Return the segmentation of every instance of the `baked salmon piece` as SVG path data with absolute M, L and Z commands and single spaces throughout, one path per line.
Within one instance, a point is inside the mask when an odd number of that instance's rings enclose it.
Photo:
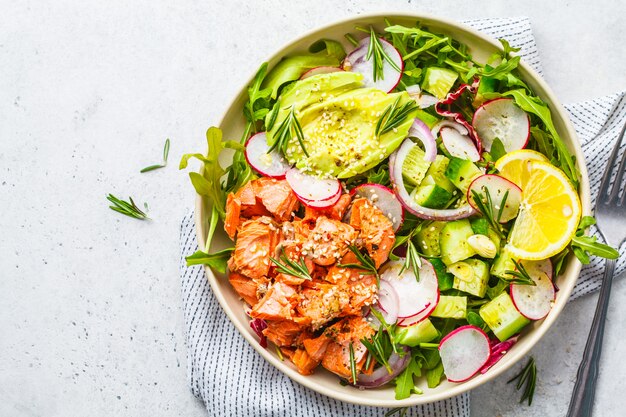
M 303 343 L 304 347 L 309 355 L 312 359 L 317 361 L 321 361 L 325 353 L 328 346 L 332 340 L 328 337 L 323 334 L 316 338 L 312 338 L 304 340 Z
M 295 288 L 280 282 L 275 282 L 268 290 L 260 301 L 253 306 L 250 316 L 254 318 L 258 318 L 266 320 L 291 320 L 294 316 L 294 307 L 297 303 L 299 298 Z
M 226 208 L 226 214 L 224 222 L 224 228 L 231 240 L 234 240 L 238 228 L 240 223 L 241 207 L 241 201 L 235 197 L 235 193 L 230 193 L 227 197 Z
M 229 267 L 233 270 L 251 278 L 260 278 L 268 275 L 270 268 L 270 256 L 273 256 L 277 244 L 279 243 L 280 235 L 277 228 L 269 217 L 261 217 L 253 220 L 247 220 L 240 226 L 234 250 Z
M 243 300 L 251 306 L 255 305 L 258 301 L 257 288 L 258 290 L 258 283 L 254 281 L 250 278 L 243 275 L 239 273 L 230 271 L 228 277 L 229 281 L 235 290 Z
M 324 266 L 330 265 L 338 261 L 348 250 L 348 245 L 354 244 L 358 234 L 356 230 L 351 226 L 337 220 L 333 220 L 326 217 L 318 217 L 316 221 L 315 226 L 304 243 L 302 249 L 302 254 L 311 258 L 316 264 Z
M 329 208 L 323 209 L 314 209 L 309 207 L 305 207 L 305 220 L 315 220 L 321 216 L 327 217 L 336 220 L 342 220 L 352 200 L 350 194 L 343 194 L 335 204 Z
M 322 366 L 331 372 L 349 380 L 351 379 L 350 344 L 352 344 L 357 374 L 361 371 L 366 359 L 367 348 L 361 343 L 362 339 L 371 337 L 375 332 L 364 318 L 357 316 L 355 317 L 347 317 L 331 326 L 325 330 L 324 336 L 331 340 L 327 347 L 321 362 Z
M 359 238 L 363 243 L 368 253 L 375 263 L 377 268 L 379 267 L 387 260 L 395 242 L 395 234 L 392 222 L 383 212 L 368 201 L 367 199 L 359 198 L 354 201 L 351 210 L 350 224 L 356 229 L 360 230 Z
M 316 330 L 331 320 L 340 316 L 343 310 L 349 307 L 350 297 L 346 289 L 339 286 L 322 281 L 310 281 L 305 284 L 300 292 L 301 300 L 295 310 L 302 316 L 310 319 L 313 330 Z
M 312 359 L 305 349 L 299 348 L 294 353 L 291 359 L 300 374 L 304 375 L 308 375 L 312 374 L 314 369 L 318 366 L 320 362 Z
M 250 181 L 240 188 L 234 196 L 241 202 L 241 215 L 246 218 L 250 218 L 258 216 L 270 216 L 271 214 L 265 207 L 255 193 L 255 190 L 253 186 L 253 181 Z
M 296 345 L 299 337 L 303 334 L 305 327 L 289 320 L 285 320 L 275 321 L 271 320 L 267 322 L 267 328 L 263 330 L 263 334 L 267 337 L 267 339 L 277 346 L 282 347 Z
M 278 180 L 266 177 L 262 177 L 251 182 L 256 197 L 269 212 L 279 221 L 286 221 L 292 218 L 292 214 L 299 208 L 299 201 L 286 180 Z

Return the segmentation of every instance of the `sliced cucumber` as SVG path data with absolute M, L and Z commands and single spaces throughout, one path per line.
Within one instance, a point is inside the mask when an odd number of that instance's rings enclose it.
M 424 178 L 425 175 L 430 166 L 430 163 L 424 159 L 425 154 L 423 150 L 417 146 L 413 146 L 413 147 L 408 154 L 402 166 L 402 174 L 406 182 L 415 187 L 419 186 Z
M 431 184 L 427 185 L 423 185 L 418 188 L 414 198 L 415 202 L 420 205 L 428 208 L 439 209 L 444 208 L 452 197 L 452 193 L 436 184 Z
M 441 295 L 436 308 L 431 314 L 432 317 L 447 318 L 462 319 L 466 317 L 467 305 L 467 297 L 463 296 L 449 296 Z
M 458 77 L 458 73 L 450 69 L 435 67 L 430 67 L 426 69 L 422 85 L 422 89 L 429 92 L 434 95 L 439 99 L 445 98 L 453 86 Z
M 452 157 L 445 172 L 445 176 L 459 189 L 464 193 L 466 193 L 470 184 L 471 184 L 474 178 L 482 174 L 481 170 L 473 163 L 469 160 Z
M 398 343 L 413 347 L 417 346 L 420 343 L 426 343 L 435 339 L 439 336 L 439 332 L 428 318 L 427 318 L 413 325 L 406 327 L 397 327 L 396 340 Z
M 426 174 L 426 176 L 423 182 L 425 184 L 436 184 L 443 188 L 452 193 L 456 192 L 456 188 L 454 185 L 445 175 L 446 170 L 450 161 L 446 156 L 442 155 L 437 155 L 434 162 L 430 166 Z
M 476 218 L 471 220 L 471 226 L 475 234 L 479 234 L 488 236 L 489 230 L 489 223 L 485 218 L 481 217 L 480 218 Z
M 502 248 L 499 255 L 495 260 L 491 268 L 491 274 L 498 277 L 503 278 L 510 278 L 510 275 L 505 272 L 511 270 L 516 270 L 512 255 L 506 247 Z
M 440 121 L 440 119 L 421 109 L 416 110 L 416 117 L 426 124 L 428 128 L 432 129 L 432 127 Z
M 504 341 L 520 331 L 525 326 L 531 322 L 527 318 L 520 314 L 513 304 L 512 300 L 507 292 L 503 292 L 497 297 L 482 306 L 478 313 L 500 341 Z
M 453 288 L 454 276 L 447 271 L 447 266 L 442 262 L 440 258 L 430 258 L 429 260 L 433 266 L 438 279 L 438 283 L 440 291 L 445 291 Z
M 437 257 L 441 255 L 440 246 L 440 242 L 439 242 L 441 230 L 447 223 L 443 221 L 434 221 L 421 229 L 416 236 L 420 250 L 420 252 L 427 256 Z
M 476 259 L 466 259 L 465 261 L 450 265 L 449 269 L 453 270 L 457 264 L 465 264 L 470 267 L 466 270 L 472 272 L 463 275 L 455 274 L 453 288 L 480 297 L 484 297 L 488 287 L 489 275 L 489 266 L 483 261 Z
M 441 231 L 439 239 L 442 260 L 446 265 L 450 265 L 454 263 L 468 258 L 474 255 L 474 251 L 468 243 L 467 239 L 474 234 L 469 221 L 465 219 L 447 222 Z

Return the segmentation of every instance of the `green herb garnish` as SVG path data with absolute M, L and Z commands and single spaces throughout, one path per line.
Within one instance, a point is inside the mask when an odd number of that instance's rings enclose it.
M 570 247 L 576 256 L 583 264 L 587 264 L 590 262 L 589 255 L 598 256 L 609 259 L 617 259 L 619 256 L 619 252 L 612 247 L 598 242 L 596 236 L 584 236 L 585 229 L 597 222 L 592 216 L 583 216 L 580 222 L 577 231 L 570 244 Z
M 129 202 L 120 199 L 109 193 L 106 198 L 114 205 L 109 206 L 109 208 L 115 211 L 130 217 L 142 220 L 150 219 L 149 218 L 146 213 L 140 209 L 135 203 L 131 196 L 129 198 Z M 144 203 L 144 208 L 147 212 L 148 207 L 146 203 Z
M 361 341 L 368 351 L 368 355 L 376 360 L 376 362 L 385 367 L 390 374 L 393 372 L 388 362 L 389 357 L 393 351 L 393 344 L 391 341 L 388 333 L 384 331 L 384 326 L 381 326 L 375 334 L 369 339 L 364 338 Z M 366 361 L 366 365 L 369 365 L 368 361 L 370 360 L 369 356 Z
M 528 362 L 519 374 L 512 378 L 507 383 L 517 380 L 516 389 L 519 390 L 525 385 L 522 397 L 521 396 L 520 403 L 521 403 L 527 399 L 529 407 L 532 403 L 532 400 L 535 392 L 537 372 L 534 358 L 530 357 Z
M 288 258 L 284 251 L 284 248 L 281 248 L 280 260 L 270 257 L 270 259 L 277 267 L 277 272 L 293 276 L 299 278 L 307 280 L 312 280 L 312 279 L 304 260 L 301 256 L 296 263 Z
M 354 253 L 357 259 L 360 263 L 359 264 L 355 263 L 344 264 L 338 263 L 337 266 L 339 267 L 357 269 L 361 270 L 360 274 L 370 274 L 375 276 L 379 285 L 380 278 L 375 263 L 371 257 L 367 254 L 362 253 L 359 248 L 354 245 L 349 245 L 348 247 L 350 251 Z
M 353 344 L 351 341 L 349 345 L 349 350 L 350 366 L 351 370 L 352 384 L 356 384 L 357 380 L 357 374 L 355 357 L 354 352 Z
M 509 270 L 505 271 L 506 274 L 512 276 L 512 278 L 504 278 L 505 281 L 512 283 L 523 285 L 527 285 L 536 286 L 536 284 L 523 265 L 519 262 L 513 259 L 513 263 L 515 264 L 516 270 Z
M 378 36 L 372 27 L 370 27 L 370 42 L 366 56 L 366 60 L 373 59 L 373 80 L 375 81 L 384 79 L 384 73 L 383 69 L 384 65 L 384 61 L 387 61 L 392 68 L 398 72 L 402 71 L 394 61 L 389 56 L 385 51 Z
M 418 283 L 420 278 L 419 271 L 421 267 L 421 260 L 420 255 L 417 249 L 412 241 L 410 237 L 407 241 L 406 257 L 402 267 L 398 275 L 400 275 L 409 268 L 412 268 L 414 275 Z
M 157 164 L 146 167 L 141 170 L 140 173 L 143 173 L 151 171 L 157 169 L 165 167 L 167 165 L 167 161 L 170 147 L 170 140 L 168 137 L 165 142 L 163 153 L 163 160 L 161 164 Z
M 410 100 L 400 107 L 397 107 L 402 96 L 398 96 L 396 100 L 385 109 L 378 121 L 375 130 L 375 135 L 378 137 L 392 130 L 403 123 L 411 112 L 418 109 L 417 103 L 413 100 Z
M 297 139 L 305 155 L 309 158 L 309 155 L 304 144 L 304 135 L 300 124 L 295 114 L 295 108 L 292 106 L 289 113 L 282 122 L 274 135 L 274 142 L 268 151 L 268 153 L 278 148 L 285 154 L 288 142 L 295 136 Z
M 393 416 L 401 417 L 405 417 L 408 410 L 408 407 L 398 407 L 390 410 L 384 414 L 384 417 L 395 417 Z
M 509 191 L 507 190 L 504 194 L 502 200 L 500 201 L 498 211 L 495 213 L 492 197 L 488 189 L 484 185 L 482 188 L 483 193 L 482 195 L 475 190 L 471 190 L 475 204 L 478 210 L 487 220 L 491 226 L 498 234 L 502 238 L 506 237 L 502 229 L 500 222 L 501 218 L 508 196 Z

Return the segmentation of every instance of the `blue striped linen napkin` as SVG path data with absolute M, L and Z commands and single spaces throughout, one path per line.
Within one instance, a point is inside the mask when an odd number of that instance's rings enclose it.
M 197 250 L 193 215 L 191 211 L 182 221 L 180 230 L 181 248 L 180 269 L 187 355 L 188 383 L 193 394 L 204 402 L 210 416 L 265 416 L 288 417 L 294 416 L 325 417 L 330 415 L 352 417 L 382 417 L 389 409 L 349 404 L 335 400 L 308 389 L 294 382 L 263 359 L 244 339 L 229 320 L 213 295 L 201 266 L 185 267 L 184 257 Z M 622 92 L 608 96 L 566 106 L 581 141 L 588 165 L 594 205 L 600 179 L 610 152 L 626 119 L 626 94 Z M 520 54 L 526 62 L 541 74 L 542 70 L 538 52 L 529 19 L 523 17 L 486 19 L 464 22 L 476 29 L 495 38 L 506 38 L 512 46 L 521 48 Z M 470 397 L 467 393 L 444 401 L 410 408 L 406 415 L 425 417 L 470 417 Z M 597 290 L 601 284 L 604 262 L 595 258 L 592 263 L 584 268 L 572 295 L 573 299 Z M 626 269 L 626 256 L 622 256 L 617 263 L 616 277 Z M 593 227 L 591 233 L 598 234 Z

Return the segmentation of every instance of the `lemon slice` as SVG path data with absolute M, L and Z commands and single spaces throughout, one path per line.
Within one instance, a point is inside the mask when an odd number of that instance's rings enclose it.
M 566 247 L 576 232 L 581 215 L 581 205 L 577 192 L 562 171 L 549 163 L 535 160 L 522 164 L 524 169 L 529 171 L 523 175 L 518 177 L 522 182 L 522 199 L 518 216 L 509 236 L 508 249 L 513 256 L 520 259 L 535 260 L 546 259 L 558 253 Z
M 518 186 L 523 190 L 526 183 L 530 175 L 530 161 L 538 161 L 549 162 L 547 158 L 542 154 L 533 150 L 522 149 L 508 153 L 496 161 L 495 168 L 500 171 L 500 175 L 509 180 Z

